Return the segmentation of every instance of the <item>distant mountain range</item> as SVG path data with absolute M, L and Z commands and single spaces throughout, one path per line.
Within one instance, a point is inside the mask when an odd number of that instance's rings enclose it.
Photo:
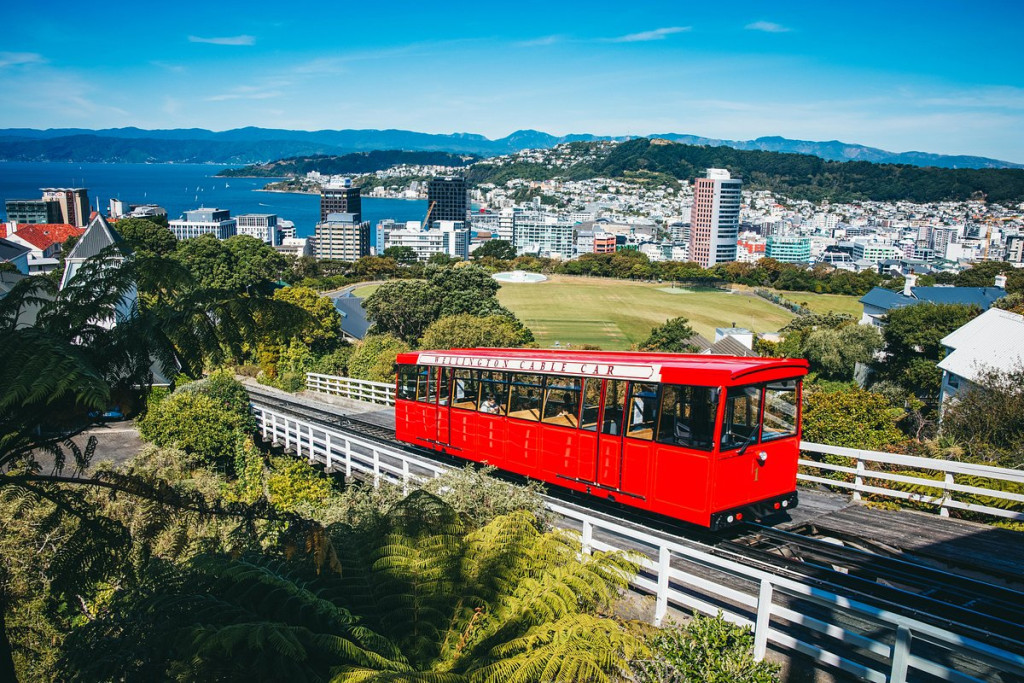
M 535 130 L 521 130 L 494 141 L 476 133 L 432 134 L 398 130 L 334 130 L 304 131 L 247 127 L 218 132 L 198 128 L 159 130 L 124 128 L 94 130 L 71 128 L 42 130 L 23 128 L 0 129 L 0 160 L 99 162 L 153 162 L 248 164 L 290 157 L 321 154 L 338 155 L 355 152 L 377 150 L 429 151 L 494 156 L 530 149 L 545 149 L 564 142 L 607 140 L 624 141 L 641 136 L 608 137 L 585 134 L 557 136 Z M 695 145 L 806 154 L 834 161 L 862 161 L 948 168 L 1024 168 L 1021 164 L 982 157 L 942 155 L 919 152 L 894 152 L 836 141 L 816 142 L 774 137 L 764 137 L 747 141 L 723 140 L 684 134 L 664 133 L 645 136 Z

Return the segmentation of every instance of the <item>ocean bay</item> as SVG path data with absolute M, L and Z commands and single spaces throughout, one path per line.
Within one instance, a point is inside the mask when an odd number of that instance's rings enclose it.
M 88 187 L 91 205 L 95 210 L 99 198 L 100 211 L 106 215 L 109 199 L 114 198 L 134 204 L 153 203 L 165 207 L 171 220 L 185 211 L 203 206 L 230 209 L 232 216 L 248 213 L 272 213 L 295 223 L 298 236 L 311 236 L 319 217 L 319 196 L 262 191 L 262 187 L 274 179 L 264 178 L 222 178 L 215 175 L 226 166 L 210 164 L 153 164 L 53 162 L 0 162 L 0 200 L 40 198 L 42 187 Z M 378 220 L 392 218 L 397 221 L 422 220 L 427 210 L 426 201 L 363 197 L 362 202 L 363 218 L 375 226 Z

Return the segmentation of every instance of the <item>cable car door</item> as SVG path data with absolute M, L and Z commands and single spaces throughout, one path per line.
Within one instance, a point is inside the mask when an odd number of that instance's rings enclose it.
M 451 444 L 451 401 L 453 372 L 453 368 L 441 368 L 438 379 L 439 383 L 437 403 L 437 428 L 436 439 L 440 444 Z
M 604 393 L 602 404 L 602 415 L 598 437 L 598 457 L 595 481 L 599 485 L 614 489 L 621 489 L 622 450 L 627 382 L 622 380 L 605 380 Z

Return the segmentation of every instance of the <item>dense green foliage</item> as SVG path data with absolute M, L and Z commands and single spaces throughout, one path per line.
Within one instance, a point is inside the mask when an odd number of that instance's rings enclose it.
M 510 260 L 516 258 L 516 250 L 513 244 L 509 241 L 497 239 L 491 239 L 480 246 L 473 252 L 472 256 L 476 259 L 489 257 L 501 260 Z
M 124 218 L 117 221 L 114 225 L 116 230 L 124 239 L 133 251 L 146 253 L 159 256 L 168 256 L 176 250 L 177 240 L 172 232 L 166 226 L 162 226 L 150 220 L 137 218 Z
M 695 335 L 694 330 L 689 326 L 688 321 L 685 317 L 677 317 L 667 321 L 662 325 L 655 327 L 647 338 L 638 345 L 638 350 L 649 352 L 687 353 L 692 353 L 698 350 L 692 339 Z
M 391 334 L 411 344 L 416 344 L 430 326 L 441 318 L 464 315 L 483 317 L 499 316 L 508 318 L 517 327 L 524 342 L 532 340 L 532 336 L 515 318 L 513 314 L 500 305 L 496 297 L 500 285 L 483 269 L 473 264 L 460 262 L 450 265 L 427 265 L 424 270 L 425 280 L 402 280 L 385 282 L 362 302 L 368 318 L 374 322 L 371 331 L 375 334 Z
M 204 462 L 227 468 L 232 466 L 235 442 L 243 432 L 244 417 L 233 411 L 224 409 L 216 400 L 200 392 L 192 391 L 178 391 L 148 410 L 145 416 L 138 421 L 140 435 L 145 439 L 159 446 L 179 448 Z
M 523 163 L 500 165 L 482 162 L 471 167 L 467 177 L 477 184 L 489 182 L 500 184 L 514 178 L 541 180 L 562 177 L 571 179 L 622 178 L 637 172 L 659 173 L 685 180 L 702 176 L 706 168 L 725 168 L 744 179 L 745 188 L 770 190 L 794 199 L 841 202 L 861 200 L 930 202 L 983 197 L 992 202 L 1017 203 L 1024 200 L 1024 169 L 950 169 L 851 161 L 847 162 L 829 161 L 811 155 L 738 150 L 727 147 L 686 145 L 641 138 L 609 147 L 594 160 L 575 164 L 567 168 Z
M 752 654 L 754 637 L 750 629 L 731 624 L 720 617 L 712 618 L 697 614 L 683 625 L 674 625 L 651 631 L 645 640 L 652 653 L 651 659 L 635 662 L 632 667 L 638 683 L 687 683 L 699 681 L 703 683 L 773 683 L 778 681 L 779 665 L 765 661 L 754 661 Z
M 441 349 L 487 347 L 502 348 L 519 347 L 533 341 L 533 334 L 517 319 L 499 315 L 477 316 L 465 313 L 440 317 L 431 323 L 423 332 L 418 345 L 425 349 Z
M 422 165 L 465 166 L 476 161 L 479 157 L 467 154 L 453 154 L 445 152 L 411 151 L 392 149 L 337 155 L 294 156 L 267 163 L 248 165 L 241 168 L 224 169 L 216 175 L 226 177 L 277 177 L 303 175 L 313 171 L 326 175 L 359 175 L 387 169 L 397 165 Z
M 394 380 L 396 359 L 398 354 L 410 351 L 411 347 L 403 341 L 389 334 L 374 334 L 366 337 L 355 346 L 348 359 L 348 373 L 352 378 L 382 382 L 390 382 Z
M 1007 372 L 988 370 L 962 394 L 957 398 L 948 402 L 944 409 L 941 429 L 942 435 L 959 443 L 973 460 L 993 463 L 1007 467 L 1018 468 L 1024 465 L 1024 368 Z
M 883 332 L 886 357 L 878 369 L 881 378 L 895 382 L 922 399 L 936 401 L 940 388 L 942 371 L 935 366 L 945 353 L 941 343 L 942 339 L 981 313 L 977 307 L 954 304 L 923 303 L 891 310 L 886 317 L 886 325 Z
M 803 411 L 803 438 L 814 443 L 874 450 L 881 450 L 901 442 L 905 438 L 897 425 L 903 414 L 902 408 L 895 408 L 882 394 L 854 388 L 846 388 L 836 391 L 831 391 L 807 387 L 804 394 Z

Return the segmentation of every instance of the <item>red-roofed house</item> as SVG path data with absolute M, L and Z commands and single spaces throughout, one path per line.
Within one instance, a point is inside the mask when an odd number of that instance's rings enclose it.
M 84 229 L 67 224 L 29 224 L 17 226 L 15 232 L 9 232 L 7 239 L 13 242 L 27 247 L 31 250 L 28 263 L 30 274 L 46 273 L 53 270 L 57 267 L 59 262 L 56 256 L 61 251 L 61 246 L 65 240 L 72 236 L 79 237 L 84 233 Z

